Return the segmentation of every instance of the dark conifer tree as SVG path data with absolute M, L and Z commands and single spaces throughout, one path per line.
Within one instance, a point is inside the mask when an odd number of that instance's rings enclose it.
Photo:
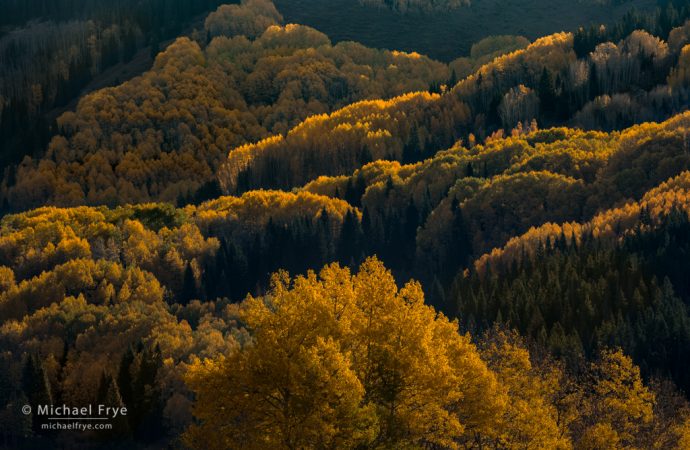
M 41 433 L 41 422 L 35 412 L 40 405 L 49 405 L 53 404 L 53 399 L 51 386 L 39 355 L 34 354 L 26 357 L 22 373 L 21 384 L 21 388 L 34 412 L 32 416 L 32 430 L 36 433 Z
M 463 268 L 467 266 L 469 258 L 472 253 L 472 245 L 469 231 L 466 224 L 462 209 L 457 199 L 454 199 L 451 208 L 453 212 L 453 219 L 451 231 L 451 244 L 448 249 L 447 254 L 445 267 L 443 269 L 444 273 L 444 277 L 447 281 L 456 273 L 459 268 Z
M 22 389 L 28 398 L 32 407 L 39 405 L 48 405 L 52 404 L 52 390 L 41 360 L 39 356 L 34 354 L 34 355 L 27 356 L 22 373 Z
M 191 301 L 199 298 L 196 278 L 193 270 L 190 263 L 188 262 L 185 269 L 183 281 L 182 291 L 180 295 L 180 304 L 187 305 Z
M 541 74 L 538 90 L 542 119 L 546 121 L 553 120 L 553 116 L 556 110 L 556 98 L 555 83 L 551 71 L 545 67 L 544 67 Z
M 363 253 L 361 248 L 363 236 L 361 223 L 357 217 L 352 211 L 348 211 L 344 219 L 338 243 L 338 253 L 337 258 L 342 264 L 347 265 L 352 268 L 356 267 L 361 261 Z
M 118 389 L 125 405 L 129 407 L 132 407 L 134 403 L 133 380 L 132 371 L 132 365 L 135 359 L 134 349 L 130 346 L 124 353 L 121 359 L 118 370 L 117 381 Z
M 126 407 L 119 391 L 118 385 L 112 375 L 104 372 L 101 377 L 98 389 L 96 404 L 114 408 L 119 408 Z M 114 439 L 121 439 L 127 437 L 130 433 L 129 423 L 126 414 L 119 414 L 111 420 L 112 429 L 103 431 L 97 435 L 100 440 L 111 441 Z

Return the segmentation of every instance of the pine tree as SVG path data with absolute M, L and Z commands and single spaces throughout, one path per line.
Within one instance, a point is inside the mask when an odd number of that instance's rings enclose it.
M 403 148 L 402 162 L 405 164 L 413 163 L 419 161 L 422 157 L 419 140 L 417 128 L 413 127 L 411 131 L 408 139 Z
M 324 207 L 321 212 L 319 218 L 317 233 L 318 240 L 316 241 L 319 243 L 318 250 L 318 254 L 316 256 L 316 265 L 320 265 L 317 261 L 325 261 L 331 258 L 334 251 L 333 232 L 331 228 L 331 221 L 330 216 L 326 208 Z
M 338 259 L 342 264 L 354 267 L 359 264 L 362 252 L 361 249 L 361 243 L 363 238 L 362 233 L 362 227 L 360 222 L 356 215 L 352 211 L 348 211 L 344 219 L 338 243 Z
M 98 389 L 96 401 L 96 405 L 102 405 L 113 408 L 118 408 L 126 407 L 121 396 L 118 385 L 113 376 L 104 371 L 102 374 Z M 126 414 L 117 414 L 119 415 L 111 420 L 112 429 L 98 434 L 99 439 L 111 441 L 113 439 L 127 437 L 130 433 L 129 423 Z
M 128 408 L 133 409 L 134 401 L 132 366 L 135 360 L 134 349 L 130 346 L 124 353 L 121 359 L 118 371 L 117 380 L 118 390 L 120 393 L 124 403 Z
M 134 402 L 133 413 L 131 417 L 130 424 L 141 439 L 148 442 L 153 441 L 161 435 L 163 430 L 162 419 L 163 408 L 158 378 L 158 373 L 162 365 L 162 359 L 159 347 L 152 350 L 145 348 L 139 353 L 139 365 L 133 385 L 133 391 L 138 401 Z
M 46 374 L 40 357 L 35 354 L 26 357 L 22 373 L 21 387 L 28 400 L 28 403 L 35 412 L 39 405 L 51 405 L 53 402 L 51 386 Z M 41 430 L 41 424 L 36 415 L 32 415 L 32 427 L 34 432 L 39 433 Z
M 184 274 L 182 291 L 180 297 L 180 301 L 183 305 L 187 305 L 191 301 L 198 298 L 198 292 L 196 278 L 193 270 L 189 261 L 186 266 Z
M 554 82 L 552 74 L 546 67 L 544 67 L 541 74 L 538 91 L 540 101 L 540 105 L 543 117 L 553 118 L 552 117 L 556 109 L 556 95 Z
M 29 399 L 32 405 L 52 404 L 52 396 L 50 384 L 39 356 L 35 354 L 27 357 L 24 366 L 22 374 L 22 389 Z
M 453 212 L 453 220 L 451 230 L 451 244 L 447 250 L 446 262 L 443 269 L 445 279 L 448 280 L 454 276 L 458 268 L 462 268 L 467 266 L 468 260 L 472 252 L 472 245 L 470 235 L 465 221 L 463 212 L 458 200 L 454 198 L 451 208 Z
M 405 216 L 401 238 L 401 242 L 395 243 L 402 251 L 403 265 L 409 267 L 412 265 L 415 257 L 417 232 L 420 225 L 420 214 L 418 209 L 415 204 L 414 199 L 410 198 L 405 212 Z
M 458 82 L 458 79 L 457 74 L 455 69 L 452 69 L 450 78 L 449 79 L 447 83 L 448 89 L 453 89 Z

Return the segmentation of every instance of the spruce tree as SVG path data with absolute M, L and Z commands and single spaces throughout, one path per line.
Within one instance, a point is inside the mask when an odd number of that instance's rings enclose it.
M 107 407 L 120 409 L 126 406 L 119 391 L 118 385 L 113 376 L 104 371 L 100 380 L 96 402 L 97 405 L 103 405 Z M 109 422 L 112 426 L 112 430 L 106 430 L 99 432 L 98 437 L 104 440 L 110 440 L 118 438 L 124 438 L 130 434 L 130 429 L 128 420 L 129 410 L 126 414 L 118 414 L 118 416 L 109 420 Z
M 26 397 L 29 405 L 32 407 L 34 413 L 32 416 L 32 428 L 35 433 L 41 433 L 41 423 L 35 413 L 39 405 L 51 405 L 53 401 L 50 383 L 46 374 L 40 357 L 35 354 L 26 357 L 22 373 L 21 384 L 22 391 Z
M 196 278 L 193 270 L 189 261 L 186 266 L 184 274 L 182 291 L 180 299 L 181 304 L 186 305 L 191 301 L 198 298 L 198 292 Z

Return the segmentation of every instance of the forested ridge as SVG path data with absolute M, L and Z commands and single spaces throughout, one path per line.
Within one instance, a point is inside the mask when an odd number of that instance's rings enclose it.
M 59 132 L 54 121 L 58 112 L 79 97 L 82 90 L 113 67 L 120 66 L 120 73 L 131 76 L 126 66 L 146 68 L 158 52 L 161 45 L 191 26 L 195 17 L 209 12 L 223 2 L 216 0 L 192 1 L 188 0 L 106 1 L 62 1 L 8 0 L 3 2 L 0 23 L 0 169 L 21 162 L 23 155 L 41 155 L 53 134 Z M 116 78 L 100 82 L 107 84 L 119 84 Z
M 397 11 L 406 12 L 409 10 L 436 11 L 445 11 L 463 6 L 468 6 L 471 2 L 468 0 L 445 0 L 441 1 L 429 0 L 395 0 L 391 1 L 379 0 L 358 0 L 365 5 L 372 5 L 382 7 L 389 7 Z
M 368 49 L 354 43 L 331 44 L 326 36 L 313 29 L 297 25 L 272 26 L 282 19 L 274 8 L 264 13 L 262 0 L 253 0 L 241 6 L 222 7 L 205 21 L 208 34 L 216 37 L 204 48 L 190 39 L 180 38 L 158 56 L 152 70 L 120 86 L 96 92 L 82 99 L 76 111 L 63 114 L 56 123 L 61 133 L 52 139 L 45 157 L 34 160 L 26 158 L 11 177 L 16 181 L 7 194 L 8 206 L 22 209 L 47 203 L 62 205 L 95 204 L 116 204 L 154 200 L 176 201 L 190 199 L 203 187 L 213 181 L 215 171 L 230 148 L 278 132 L 284 132 L 310 115 L 323 113 L 360 99 L 388 97 L 442 83 L 450 77 L 447 67 L 419 55 Z
M 318 29 L 289 23 L 269 0 L 247 0 L 219 7 L 203 20 L 203 29 L 172 41 L 141 76 L 83 96 L 74 110 L 62 113 L 36 153 L 7 168 L 1 190 L 3 214 L 0 230 L 0 446 L 36 448 L 110 446 L 114 448 L 469 448 L 682 449 L 690 447 L 690 405 L 687 361 L 690 349 L 690 287 L 687 278 L 690 231 L 690 24 L 686 3 L 663 4 L 656 14 L 630 13 L 612 26 L 590 26 L 529 41 L 521 36 L 495 36 L 476 43 L 471 53 L 447 65 L 417 53 L 371 49 L 354 42 L 334 43 Z M 52 27 L 76 43 L 104 11 L 119 34 L 125 9 L 145 10 L 156 2 L 122 2 L 110 10 L 98 2 L 71 2 L 69 22 L 25 22 L 50 16 L 54 7 L 39 1 L 32 10 L 13 2 L 6 23 L 23 27 L 14 34 Z M 76 433 L 41 430 L 42 417 L 18 410 L 25 404 L 107 405 L 128 407 L 129 414 L 113 420 L 113 430 Z M 403 15 L 423 2 L 383 2 Z M 429 2 L 426 14 L 438 13 L 444 2 Z
M 470 0 L 358 0 L 363 4 L 384 7 L 388 7 L 400 12 L 415 11 L 421 10 L 426 12 L 439 11 L 446 11 L 458 8 L 462 6 L 468 6 L 471 4 Z M 626 3 L 627 0 L 593 0 L 589 3 L 595 4 L 618 3 L 616 4 Z
M 518 3 L 500 0 L 460 1 L 436 0 L 331 0 L 327 3 L 316 0 L 274 0 L 276 5 L 288 22 L 300 23 L 316 28 L 330 36 L 335 42 L 356 41 L 373 48 L 393 48 L 410 52 L 415 51 L 445 62 L 468 56 L 473 45 L 484 38 L 501 35 L 520 35 L 532 40 L 560 31 L 575 31 L 580 27 L 596 24 L 613 25 L 632 10 L 645 17 L 654 15 L 656 10 L 663 10 L 669 1 L 663 0 L 631 0 L 623 1 L 581 0 L 575 3 L 568 0 L 552 0 L 546 9 L 540 0 L 524 0 Z M 683 0 L 677 0 L 674 7 L 680 8 L 685 4 Z

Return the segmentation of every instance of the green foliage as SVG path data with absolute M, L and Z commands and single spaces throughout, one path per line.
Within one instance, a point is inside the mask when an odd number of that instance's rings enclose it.
M 144 226 L 153 231 L 158 232 L 164 227 L 170 229 L 179 228 L 186 220 L 183 211 L 176 208 L 169 204 L 139 204 L 132 207 L 132 219 L 140 221 Z
M 639 216 L 639 221 L 626 232 L 621 229 L 622 240 L 608 240 L 597 229 L 572 238 L 563 233 L 547 238 L 532 252 L 523 247 L 521 254 L 515 258 L 494 261 L 482 271 L 458 277 L 451 296 L 459 315 L 471 329 L 478 330 L 489 327 L 498 320 L 534 339 L 573 365 L 578 365 L 582 356 L 590 356 L 605 347 L 620 346 L 632 355 L 647 375 L 660 374 L 670 376 L 684 390 L 690 385 L 685 364 L 690 343 L 690 317 L 687 310 L 690 299 L 688 285 L 684 275 L 688 269 L 683 256 L 688 250 L 690 222 L 685 204 L 680 211 L 670 203 L 666 207 L 670 209 L 652 221 L 647 210 Z

